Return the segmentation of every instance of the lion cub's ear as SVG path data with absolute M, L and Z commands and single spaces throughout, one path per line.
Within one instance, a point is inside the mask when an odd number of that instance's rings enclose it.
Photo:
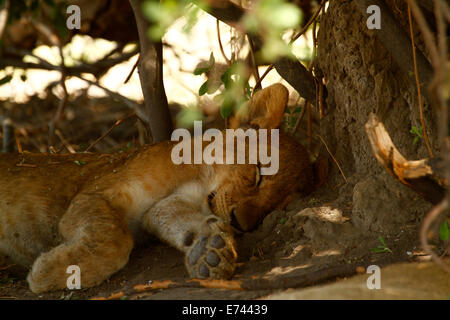
M 266 88 L 255 93 L 251 100 L 240 108 L 237 112 L 229 117 L 227 127 L 233 129 L 251 127 L 262 129 L 274 129 L 279 127 L 282 123 L 284 112 L 286 108 L 289 94 L 287 88 L 281 84 L 274 84 Z

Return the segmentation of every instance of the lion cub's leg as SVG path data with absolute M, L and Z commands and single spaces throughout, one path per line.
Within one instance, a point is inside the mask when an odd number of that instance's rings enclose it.
M 31 290 L 36 293 L 67 288 L 67 278 L 71 275 L 66 273 L 69 266 L 74 265 L 79 266 L 81 273 L 81 288 L 97 285 L 120 269 L 126 264 L 133 245 L 132 237 L 121 214 L 111 208 L 105 200 L 95 196 L 84 195 L 75 198 L 67 212 L 60 221 L 59 230 L 64 240 L 60 245 L 45 253 L 42 253 L 34 263 L 27 278 Z
M 190 276 L 194 278 L 231 278 L 234 272 L 237 255 L 235 250 L 235 246 L 232 229 L 229 225 L 223 222 L 220 218 L 209 213 L 202 213 L 201 206 L 188 200 L 184 197 L 178 194 L 174 194 L 160 201 L 150 210 L 144 215 L 143 220 L 144 226 L 147 230 L 185 253 L 185 263 Z

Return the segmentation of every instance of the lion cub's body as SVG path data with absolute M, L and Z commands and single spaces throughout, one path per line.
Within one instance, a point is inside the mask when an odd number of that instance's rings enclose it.
M 195 189 L 199 196 L 204 196 L 209 184 L 208 178 L 200 175 L 201 165 L 173 165 L 170 159 L 170 148 L 173 143 L 164 142 L 152 147 L 145 147 L 141 151 L 113 154 L 78 154 L 74 155 L 22 154 L 0 155 L 0 250 L 22 265 L 31 265 L 41 252 L 49 251 L 63 240 L 58 228 L 59 223 L 67 211 L 72 201 L 77 201 L 77 196 L 84 194 L 104 199 L 113 208 L 120 211 L 133 236 L 139 237 L 142 215 L 157 202 L 189 183 L 203 187 Z
M 311 166 L 307 152 L 288 136 L 280 134 L 280 167 L 277 175 L 260 177 L 258 171 L 260 166 L 247 164 L 238 165 L 172 164 L 171 153 L 174 142 L 165 142 L 133 151 L 107 155 L 93 154 L 53 155 L 24 153 L 20 154 L 0 155 L 0 254 L 6 255 L 17 263 L 31 268 L 27 278 L 31 289 L 35 293 L 65 288 L 68 275 L 65 270 L 71 265 L 80 266 L 82 287 L 89 287 L 100 283 L 126 264 L 134 243 L 142 231 L 153 234 L 185 253 L 187 269 L 192 277 L 207 277 L 222 278 L 231 277 L 234 271 L 236 256 L 231 225 L 243 230 L 249 230 L 256 226 L 263 216 L 284 202 L 294 192 L 308 189 L 312 184 Z M 263 102 L 254 99 L 250 107 L 277 108 L 277 113 L 287 105 L 287 91 L 282 85 L 275 85 L 254 96 L 264 98 Z M 272 106 L 271 94 L 276 99 Z

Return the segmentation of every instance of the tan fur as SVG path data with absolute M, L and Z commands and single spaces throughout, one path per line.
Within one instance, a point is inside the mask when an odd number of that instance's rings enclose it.
M 110 155 L 98 154 L 53 155 L 45 154 L 9 154 L 0 156 L 0 252 L 20 264 L 31 268 L 27 279 L 32 291 L 37 293 L 66 288 L 67 267 L 74 264 L 80 266 L 82 288 L 97 285 L 122 268 L 127 262 L 135 240 L 141 231 L 150 232 L 186 254 L 186 267 L 192 277 L 230 278 L 233 274 L 237 255 L 234 246 L 232 225 L 243 231 L 253 229 L 265 215 L 287 200 L 291 194 L 298 191 L 307 191 L 313 184 L 309 158 L 304 148 L 284 134 L 280 134 L 280 168 L 276 175 L 263 177 L 257 187 L 258 171 L 257 165 L 225 165 L 187 164 L 175 165 L 171 160 L 171 151 L 176 142 L 163 142 L 157 145 L 144 147 L 137 151 Z M 232 125 L 242 127 L 274 128 L 279 126 L 287 100 L 287 89 L 281 85 L 274 85 L 256 94 L 248 109 L 250 117 L 239 115 L 230 118 Z

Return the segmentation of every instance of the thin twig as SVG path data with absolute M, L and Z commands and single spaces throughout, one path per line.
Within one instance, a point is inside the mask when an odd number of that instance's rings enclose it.
M 79 78 L 92 85 L 96 86 L 101 89 L 103 90 L 109 95 L 124 102 L 130 109 L 132 109 L 143 123 L 145 127 L 148 132 L 151 132 L 149 127 L 148 125 L 147 116 L 140 110 L 138 105 L 135 102 L 120 94 L 112 91 L 103 86 L 96 82 L 87 79 L 81 76 L 76 76 Z
M 92 143 L 91 143 L 85 151 L 85 152 L 89 152 L 92 148 L 107 136 L 110 134 L 113 129 L 119 125 L 124 121 L 132 117 L 138 117 L 136 118 L 141 119 L 134 113 L 132 114 L 131 114 L 122 119 L 117 120 L 103 135 L 98 138 Z
M 319 7 L 314 14 L 300 32 L 295 35 L 291 40 L 289 44 L 291 44 L 294 42 L 302 35 L 306 32 L 311 24 L 315 21 L 325 4 L 328 0 L 322 0 L 322 1 Z
M 18 151 L 18 152 L 22 154 L 23 152 L 22 146 L 20 140 L 20 139 L 17 133 L 17 130 L 14 130 L 14 134 L 17 147 Z
M 64 137 L 59 129 L 55 129 L 55 133 L 61 141 L 66 149 L 71 153 L 73 154 L 76 153 L 76 152 L 70 144 Z
M 304 115 L 306 110 L 306 104 L 310 103 L 308 102 L 310 101 L 305 101 L 305 104 L 302 109 L 300 114 L 297 119 L 292 131 L 292 135 L 296 135 L 295 134 Z M 300 100 L 300 95 L 299 98 Z
M 130 71 L 130 72 L 124 82 L 125 85 L 130 79 L 137 67 L 140 61 L 140 53 L 135 63 Z
M 422 245 L 425 252 L 431 256 L 432 260 L 446 271 L 450 273 L 450 267 L 441 260 L 433 251 L 430 247 L 427 240 L 427 236 L 428 230 L 433 221 L 437 218 L 442 211 L 448 209 L 448 204 L 447 199 L 443 198 L 445 199 L 433 208 L 431 210 L 425 217 L 422 224 L 420 231 L 420 240 Z
M 415 0 L 406 0 L 410 7 L 416 21 L 418 25 L 422 32 L 424 41 L 430 53 L 431 58 L 433 66 L 435 67 L 439 65 L 439 56 L 437 48 L 434 41 L 434 37 L 429 27 L 428 26 L 426 21 Z
M 220 23 L 219 19 L 216 19 L 216 23 L 217 35 L 219 46 L 221 53 L 224 59 L 228 65 L 231 65 L 231 60 L 227 58 L 226 54 L 225 54 L 221 39 L 220 28 Z
M 254 87 L 254 90 L 260 90 L 261 88 L 260 77 L 257 63 L 256 62 L 254 51 L 255 51 L 253 40 L 247 34 L 247 37 L 250 49 L 250 55 L 252 63 L 254 70 L 254 74 L 256 83 L 259 83 L 259 85 Z
M 322 0 L 321 4 L 314 14 L 304 27 L 290 40 L 289 44 L 291 44 L 294 42 L 307 31 L 309 27 L 316 19 L 327 1 L 328 0 Z M 274 64 L 273 63 L 269 65 L 269 66 L 264 73 L 256 83 L 255 88 L 262 83 L 262 81 L 269 72 L 274 68 Z
M 3 51 L 5 55 L 0 61 L 0 67 L 12 66 L 14 67 L 26 69 L 40 69 L 54 71 L 52 70 L 60 71 L 60 67 L 52 64 L 40 57 L 27 50 L 10 47 L 4 47 Z M 92 64 L 88 64 L 78 61 L 76 65 L 71 67 L 66 66 L 66 72 L 67 76 L 78 76 L 84 73 L 89 73 L 95 75 L 104 74 L 107 70 L 116 65 L 131 58 L 139 52 L 138 48 L 126 53 L 124 53 L 116 58 L 100 59 Z M 25 62 L 24 63 L 23 58 L 28 55 L 37 59 L 41 63 Z M 18 58 L 14 59 L 11 58 Z
M 274 66 L 272 63 L 265 71 L 263 74 L 256 83 L 255 86 L 255 88 L 259 86 L 261 86 L 263 80 L 267 75 L 274 67 Z
M 413 58 L 414 66 L 414 71 L 416 83 L 418 99 L 419 110 L 420 118 L 420 122 L 421 122 L 424 140 L 430 157 L 434 156 L 432 151 L 427 132 L 427 127 L 426 129 L 423 113 L 423 105 L 422 100 L 421 89 L 418 72 L 416 54 L 413 27 L 410 7 L 408 3 L 408 15 L 410 30 L 411 41 Z
M 317 134 L 316 136 L 320 138 L 321 141 L 324 145 L 328 153 L 329 153 L 333 160 L 336 164 L 338 168 L 346 183 L 348 183 L 348 181 L 341 167 L 338 162 L 329 149 L 326 143 L 323 138 L 319 135 Z

